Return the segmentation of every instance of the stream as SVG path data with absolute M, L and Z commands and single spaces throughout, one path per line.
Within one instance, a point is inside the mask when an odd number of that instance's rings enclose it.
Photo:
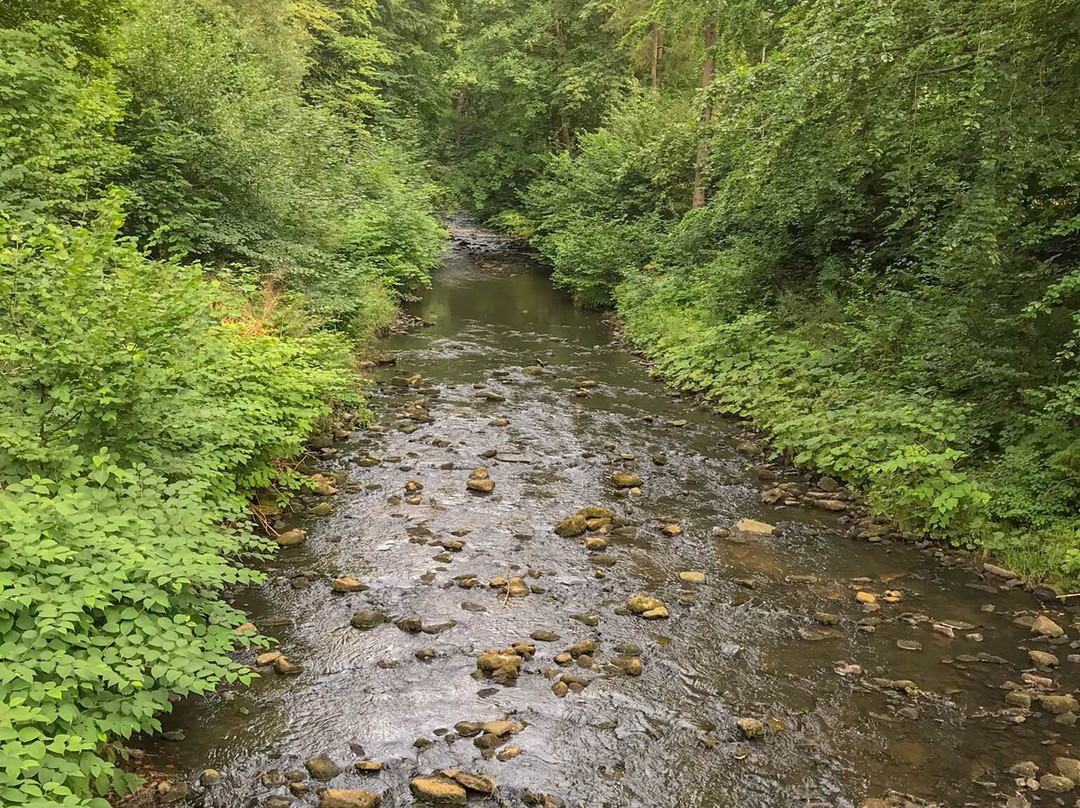
M 333 478 L 336 494 L 309 497 L 278 526 L 307 530 L 306 540 L 265 564 L 267 583 L 229 596 L 300 672 L 287 676 L 264 664 L 255 683 L 184 701 L 163 719 L 165 734 L 135 743 L 139 767 L 152 775 L 144 800 L 220 808 L 365 805 L 404 806 L 421 799 L 504 805 L 741 808 L 912 805 L 988 806 L 1073 805 L 1078 794 L 1057 792 L 1068 760 L 1078 758 L 1076 619 L 964 556 L 912 541 L 866 522 L 853 495 L 782 465 L 769 466 L 746 425 L 656 381 L 601 317 L 575 308 L 528 255 L 489 231 L 458 223 L 445 264 L 412 312 L 425 323 L 380 343 L 395 362 L 373 369 L 376 427 L 344 434 L 307 469 Z M 492 492 L 466 488 L 477 467 L 486 467 Z M 637 593 L 646 596 L 647 618 L 627 611 Z M 570 536 L 585 521 L 569 519 L 585 507 L 592 531 Z M 412 783 L 447 768 L 468 774 Z M 255 668 L 255 650 L 237 657 Z

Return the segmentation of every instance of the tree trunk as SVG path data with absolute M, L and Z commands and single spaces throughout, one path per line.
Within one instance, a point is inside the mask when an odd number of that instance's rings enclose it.
M 569 148 L 571 141 L 571 136 L 567 120 L 564 111 L 560 110 L 557 112 L 558 130 L 558 139 L 564 148 Z M 562 29 L 561 22 L 558 16 L 553 16 L 553 32 L 555 40 L 558 42 L 562 39 Z M 561 72 L 561 59 L 557 58 L 554 61 L 554 65 L 557 72 Z
M 652 53 L 650 69 L 650 87 L 654 92 L 658 91 L 660 86 L 659 69 L 659 65 L 663 50 L 663 33 L 658 24 L 654 22 L 651 27 Z
M 702 130 L 700 135 L 695 162 L 693 182 L 692 209 L 701 208 L 706 202 L 703 175 L 704 167 L 708 159 L 708 153 L 706 139 L 706 130 L 712 116 L 712 103 L 711 99 L 706 98 L 701 113 Z M 701 88 L 707 91 L 713 81 L 714 61 L 712 50 L 716 39 L 716 23 L 714 18 L 710 18 L 705 22 L 704 31 L 705 55 L 702 67 L 701 78 Z

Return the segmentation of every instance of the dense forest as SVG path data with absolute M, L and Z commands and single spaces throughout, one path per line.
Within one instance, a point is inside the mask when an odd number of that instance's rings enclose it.
M 238 643 L 253 642 L 242 615 L 216 598 L 221 587 L 260 579 L 238 562 L 270 551 L 246 517 L 252 492 L 283 501 L 304 483 L 289 463 L 336 406 L 349 401 L 357 418 L 365 417 L 353 349 L 395 316 L 397 299 L 424 283 L 442 248 L 444 231 L 432 213 L 433 186 L 423 159 L 426 132 L 438 122 L 450 27 L 449 9 L 423 2 L 392 3 L 178 0 L 15 2 L 0 6 L 0 216 L 4 229 L 0 260 L 0 650 L 0 801 L 7 805 L 86 805 L 97 795 L 129 790 L 136 779 L 117 768 L 124 737 L 154 727 L 170 696 L 204 692 L 250 674 L 225 655 Z
M 1024 574 L 1059 582 L 1080 578 L 1080 235 L 1079 6 L 1065 1 L 818 0 L 609 0 L 5 0 L 0 18 L 0 801 L 25 806 L 101 804 L 137 782 L 122 770 L 123 738 L 154 727 L 171 699 L 251 677 L 227 652 L 260 639 L 217 594 L 227 585 L 260 580 L 243 562 L 267 555 L 274 545 L 253 528 L 249 502 L 256 492 L 284 503 L 307 484 L 289 463 L 341 407 L 366 418 L 356 356 L 437 266 L 446 234 L 435 212 L 457 208 L 528 237 L 582 306 L 613 308 L 661 375 L 752 421 L 789 459 L 860 486 L 873 506 L 907 530 L 986 550 Z
M 1073 577 L 1080 571 L 1080 470 L 1077 231 L 1080 157 L 1074 102 L 1080 71 L 1075 55 L 1080 9 L 1073 3 L 799 2 L 628 2 L 601 5 L 522 4 L 511 13 L 485 5 L 462 16 L 462 65 L 468 66 L 447 143 L 448 183 L 464 206 L 528 235 L 554 268 L 554 279 L 588 306 L 614 307 L 665 378 L 705 393 L 724 410 L 748 417 L 791 459 L 863 486 L 872 505 L 915 534 L 926 532 L 991 551 L 1025 574 Z

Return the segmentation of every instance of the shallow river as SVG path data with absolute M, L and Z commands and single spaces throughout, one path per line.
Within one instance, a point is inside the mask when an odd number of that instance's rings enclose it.
M 266 666 L 252 688 L 185 702 L 163 721 L 173 740 L 146 740 L 141 767 L 195 786 L 189 805 L 258 806 L 276 796 L 315 806 L 320 788 L 363 789 L 381 794 L 383 806 L 411 805 L 410 779 L 448 767 L 491 776 L 499 804 L 589 806 L 855 806 L 893 791 L 948 805 L 1002 806 L 1019 791 L 1034 804 L 1071 805 L 1080 794 L 1020 788 L 1008 767 L 1030 759 L 1044 775 L 1058 756 L 1080 757 L 1074 711 L 1056 717 L 1039 697 L 1074 693 L 1080 663 L 1069 659 L 1074 619 L 960 559 L 901 541 L 852 539 L 856 514 L 807 506 L 799 494 L 814 491 L 815 479 L 764 469 L 744 426 L 658 384 L 596 315 L 577 311 L 530 260 L 483 231 L 457 227 L 455 246 L 415 313 L 427 323 L 380 345 L 397 363 L 377 369 L 373 403 L 382 430 L 357 430 L 310 469 L 338 475 L 337 494 L 305 502 L 331 504 L 332 515 L 292 517 L 283 527 L 305 526 L 309 538 L 267 564 L 268 583 L 232 597 L 303 673 L 287 677 Z M 558 537 L 552 527 L 587 505 L 611 508 L 620 518 L 591 536 L 607 549 L 587 550 L 584 536 Z M 483 651 L 533 641 L 536 655 L 522 661 L 516 678 L 479 676 L 476 659 Z M 457 723 L 503 719 L 520 724 L 485 751 L 454 729 Z M 619 612 L 638 591 L 662 599 L 670 616 L 653 620 Z M 1049 615 L 1071 635 L 1051 642 L 1023 626 L 1038 614 Z M 326 755 L 344 770 L 324 783 L 306 775 L 305 760 Z M 469 474 L 483 464 L 496 486 L 490 495 L 465 490 Z M 761 494 L 787 481 L 796 505 L 763 506 Z M 775 525 L 774 535 L 724 531 L 746 517 Z M 598 648 L 561 667 L 554 657 L 586 639 Z M 331 590 L 330 580 L 353 575 L 369 588 L 345 595 Z M 529 595 L 515 598 L 488 583 L 520 576 Z M 388 620 L 366 630 L 349 625 L 353 614 L 380 611 Z M 1031 709 L 1005 703 L 1009 681 L 1033 698 Z M 640 493 L 614 487 L 615 471 L 641 476 Z M 1027 650 L 1053 652 L 1061 666 L 1037 670 Z M 736 721 L 757 718 L 765 735 L 747 739 Z M 208 766 L 221 772 L 221 782 L 203 788 L 198 777 Z M 379 773 L 357 772 L 357 759 L 382 762 Z M 263 773 L 293 771 L 294 789 Z M 429 631 L 404 631 L 394 623 L 410 617 Z M 682 581 L 679 572 L 703 573 L 704 583 Z M 531 641 L 536 631 L 553 632 L 558 640 Z M 570 693 L 552 686 L 569 673 Z M 423 485 L 411 505 L 410 479 Z

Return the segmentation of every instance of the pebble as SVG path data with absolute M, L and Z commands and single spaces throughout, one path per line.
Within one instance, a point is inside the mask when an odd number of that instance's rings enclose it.
M 494 781 L 489 776 L 470 773 L 454 769 L 443 769 L 440 774 L 455 781 L 470 791 L 489 796 L 494 796 L 496 792 Z
M 324 781 L 328 781 L 340 775 L 342 771 L 341 767 L 329 758 L 325 756 L 320 756 L 306 760 L 305 767 L 314 779 Z
M 746 533 L 764 535 L 773 535 L 776 531 L 775 526 L 753 519 L 741 519 L 732 527 L 736 531 Z M 718 531 L 714 531 L 714 535 L 720 535 Z
M 1059 774 L 1075 783 L 1080 782 L 1080 760 L 1074 758 L 1062 757 L 1059 756 L 1054 759 L 1053 766 Z
M 1042 790 L 1054 793 L 1062 793 L 1071 791 L 1075 785 L 1074 781 L 1069 778 L 1064 776 L 1047 773 L 1043 775 L 1039 778 L 1039 785 Z
M 1055 638 L 1062 637 L 1065 633 L 1061 626 L 1049 618 L 1043 615 L 1038 615 L 1031 625 L 1031 633 L 1050 638 Z
M 706 577 L 704 573 L 691 571 L 683 571 L 678 573 L 679 579 L 684 582 L 697 584 L 701 584 L 705 583 Z
M 328 789 L 321 792 L 319 798 L 319 808 L 374 808 L 380 804 L 380 795 L 369 791 L 352 789 Z M 270 808 L 268 799 L 266 808 Z
M 506 593 L 509 597 L 518 598 L 527 597 L 530 593 L 530 588 L 521 577 L 516 577 L 511 579 L 507 582 L 506 589 Z
M 1008 773 L 1028 779 L 1038 778 L 1039 766 L 1033 761 L 1028 760 L 1021 761 L 1013 765 L 1008 769 Z
M 656 598 L 643 593 L 639 593 L 627 599 L 626 606 L 630 613 L 638 615 L 643 615 L 648 612 L 664 607 L 663 602 Z
M 286 785 L 286 779 L 279 770 L 270 770 L 260 775 L 260 783 L 265 788 L 270 789 Z
M 1033 650 L 1028 652 L 1029 659 L 1038 666 L 1046 668 L 1057 667 L 1059 663 L 1058 657 L 1051 653 L 1037 650 Z
M 289 547 L 296 546 L 305 542 L 308 533 L 304 530 L 297 528 L 280 533 L 273 539 L 280 547 Z
M 494 481 L 490 479 L 488 471 L 486 467 L 477 467 L 472 473 L 466 484 L 467 489 L 479 493 L 491 493 L 495 487 Z
M 342 576 L 331 581 L 331 588 L 337 592 L 348 593 L 362 591 L 368 589 L 361 581 L 354 577 L 350 576 Z
M 519 722 L 512 722 L 505 720 L 486 722 L 482 727 L 482 731 L 500 737 L 521 732 L 524 728 L 523 724 Z
M 274 665 L 275 672 L 282 675 L 299 675 L 302 671 L 302 666 L 291 662 L 283 656 L 275 660 Z
M 761 721 L 757 719 L 744 717 L 737 720 L 737 726 L 744 738 L 749 740 L 763 737 L 764 733 L 764 727 Z
M 387 617 L 384 613 L 373 610 L 368 610 L 355 613 L 350 619 L 350 625 L 355 628 L 366 630 L 374 628 L 386 621 Z
M 636 657 L 618 657 L 612 660 L 612 664 L 616 669 L 629 676 L 640 676 L 643 671 L 643 666 L 640 660 Z
M 840 636 L 838 632 L 822 629 L 809 628 L 805 627 L 799 627 L 798 632 L 799 636 L 804 640 L 814 642 L 830 639 L 834 639 Z
M 580 514 L 576 514 L 561 521 L 555 526 L 554 531 L 557 535 L 564 537 L 574 537 L 585 533 L 587 529 L 587 525 L 586 518 Z
M 1051 713 L 1058 715 L 1075 712 L 1080 708 L 1080 704 L 1074 696 L 1070 695 L 1063 695 L 1041 694 L 1036 697 L 1041 707 Z

